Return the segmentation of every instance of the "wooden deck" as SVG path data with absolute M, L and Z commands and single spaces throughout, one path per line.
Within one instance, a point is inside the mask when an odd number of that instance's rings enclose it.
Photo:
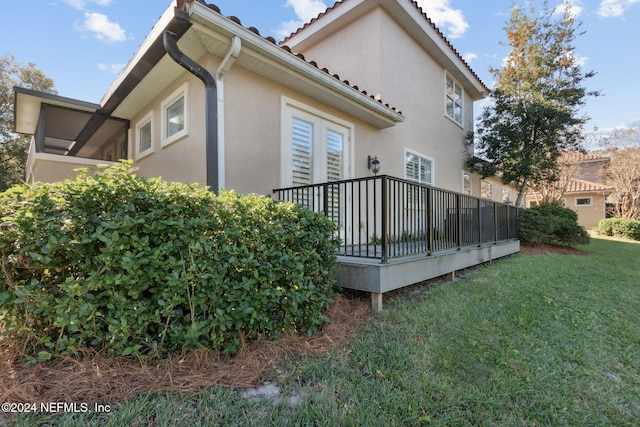
M 345 256 L 338 256 L 337 280 L 339 286 L 345 288 L 371 292 L 372 308 L 376 312 L 383 309 L 383 294 L 391 291 L 427 280 L 445 275 L 477 265 L 489 262 L 519 252 L 520 248 L 519 240 L 512 240 L 458 249 L 443 250 L 430 255 L 416 254 L 393 258 L 383 264 L 380 259 Z

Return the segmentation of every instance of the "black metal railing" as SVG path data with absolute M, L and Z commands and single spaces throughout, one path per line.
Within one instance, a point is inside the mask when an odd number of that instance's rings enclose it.
M 278 200 L 295 203 L 325 214 L 339 225 L 342 243 L 338 255 L 380 259 L 383 263 L 391 258 L 448 251 L 518 238 L 518 211 L 516 207 L 441 189 L 389 176 L 377 176 L 278 189 L 274 190 Z

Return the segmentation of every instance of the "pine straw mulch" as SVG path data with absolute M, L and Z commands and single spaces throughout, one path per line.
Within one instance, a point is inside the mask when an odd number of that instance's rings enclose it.
M 564 246 L 557 246 L 545 244 L 539 244 L 527 243 L 521 242 L 520 247 L 520 253 L 528 255 L 545 254 L 549 253 L 571 255 L 592 255 L 592 253 L 572 247 Z
M 326 313 L 331 322 L 313 336 L 289 335 L 276 342 L 264 341 L 248 342 L 240 353 L 233 357 L 223 356 L 204 350 L 193 351 L 184 357 L 176 355 L 158 361 L 146 361 L 131 357 L 109 356 L 98 352 L 78 357 L 62 357 L 48 362 L 26 365 L 24 356 L 20 354 L 8 338 L 0 339 L 0 402 L 84 402 L 117 403 L 146 392 L 163 392 L 196 393 L 215 386 L 223 386 L 243 388 L 261 386 L 268 376 L 289 360 L 306 355 L 315 355 L 335 347 L 342 349 L 370 316 L 370 303 L 368 299 L 346 294 L 338 297 L 328 309 Z

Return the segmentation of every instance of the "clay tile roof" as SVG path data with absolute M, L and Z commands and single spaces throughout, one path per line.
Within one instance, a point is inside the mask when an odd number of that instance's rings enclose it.
M 375 100 L 389 109 L 401 115 L 403 113 L 395 107 L 389 105 L 374 97 L 373 95 L 369 96 L 366 91 L 358 89 L 358 86 L 350 84 L 349 80 L 341 80 L 339 75 L 335 74 L 332 75 L 326 68 L 320 68 L 315 61 L 309 61 L 301 54 L 294 54 L 288 46 L 282 44 L 278 45 L 273 37 L 263 37 L 255 27 L 244 27 L 241 22 L 240 19 L 234 16 L 227 16 L 226 18 L 259 36 L 281 48 L 283 50 L 310 65 L 320 70 L 353 89 Z M 209 8 L 224 17 L 219 7 L 213 4 L 205 4 Z M 202 3 L 204 2 L 200 1 L 198 2 Z M 325 13 L 319 15 L 321 16 Z
M 423 17 L 445 43 L 470 72 L 482 85 L 487 92 L 490 92 L 490 90 L 457 50 L 453 46 L 440 30 L 427 15 L 415 0 L 409 0 L 414 7 L 418 10 Z M 315 18 L 311 19 L 311 21 L 305 24 L 292 33 L 281 42 L 282 45 L 289 39 L 303 31 L 317 21 L 349 0 L 341 0 L 334 3 L 334 5 L 326 9 L 326 11 L 321 13 Z
M 576 193 L 593 192 L 608 191 L 612 190 L 612 187 L 604 184 L 588 181 L 576 179 L 571 179 L 571 180 L 566 190 L 567 193 Z
M 568 163 L 576 163 L 588 161 L 595 161 L 597 160 L 608 161 L 609 157 L 605 154 L 596 152 L 591 152 L 583 153 L 570 151 L 572 152 L 563 152 L 561 156 L 560 161 Z

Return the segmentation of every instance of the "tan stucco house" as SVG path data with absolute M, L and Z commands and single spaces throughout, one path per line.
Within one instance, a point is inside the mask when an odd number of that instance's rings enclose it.
M 391 268 L 390 258 L 419 253 L 430 255 L 451 250 L 466 254 L 446 268 L 418 267 L 419 271 L 399 274 L 379 269 L 364 285 L 352 283 L 350 287 L 370 290 L 375 294 L 517 251 L 517 216 L 500 203 L 506 196 L 502 190 L 487 192 L 478 175 L 465 169 L 465 160 L 472 154 L 464 136 L 473 128 L 473 103 L 488 94 L 488 88 L 417 4 L 410 0 L 346 0 L 338 2 L 279 44 L 233 17 L 226 17 L 216 6 L 197 0 L 174 0 L 98 105 L 16 88 L 16 132 L 34 135 L 26 168 L 26 181 L 56 181 L 73 174 L 73 168 L 126 158 L 133 160 L 138 175 L 201 183 L 215 191 L 224 188 L 299 200 L 340 220 L 345 249 L 342 255 L 377 260 Z M 406 242 L 425 247 L 407 252 Z
M 578 223 L 587 229 L 596 227 L 599 221 L 607 217 L 607 206 L 606 199 L 613 189 L 605 183 L 606 168 L 610 159 L 604 154 L 596 152 L 563 152 L 559 161 L 568 171 L 565 180 L 565 186 L 562 196 L 562 204 L 576 212 L 578 216 Z M 530 207 L 537 204 L 541 199 L 541 195 L 531 191 L 526 197 L 526 206 Z

